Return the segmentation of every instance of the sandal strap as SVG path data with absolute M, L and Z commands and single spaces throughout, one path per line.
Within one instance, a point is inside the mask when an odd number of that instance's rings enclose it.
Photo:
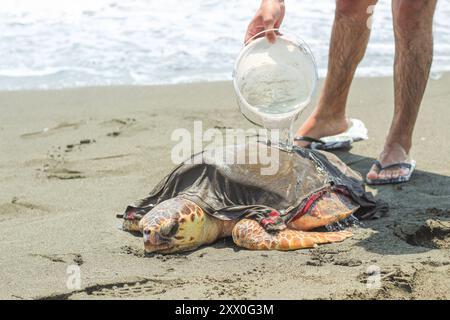
M 388 165 L 382 167 L 381 170 L 384 170 L 392 168 L 401 168 L 410 169 L 414 166 L 413 165 L 412 163 L 402 162 L 398 162 L 400 163 L 395 163 Z
M 374 164 L 380 171 L 382 171 L 387 169 L 396 168 L 403 168 L 411 170 L 414 165 L 413 163 L 403 162 L 395 163 L 384 166 L 381 165 L 380 161 L 376 160 L 375 159 Z
M 313 143 L 325 144 L 322 140 L 313 138 L 312 137 L 304 136 L 296 136 L 295 138 L 294 136 L 294 141 L 303 141 Z
M 377 168 L 379 171 L 383 170 L 383 168 L 380 161 L 379 160 L 375 160 L 373 163 Z

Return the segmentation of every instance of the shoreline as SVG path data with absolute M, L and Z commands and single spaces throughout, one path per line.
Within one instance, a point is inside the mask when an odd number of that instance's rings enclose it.
M 114 88 L 141 88 L 162 87 L 166 87 L 190 85 L 217 84 L 228 83 L 233 81 L 232 79 L 212 80 L 200 80 L 186 81 L 174 83 L 152 83 L 144 84 L 140 83 L 130 84 L 108 84 L 90 85 L 88 84 L 84 85 L 66 86 L 50 88 L 38 88 L 4 89 L 0 89 L 0 94 L 14 92 L 21 92 L 25 93 L 36 92 L 43 92 L 64 91 L 93 89 Z M 450 74 L 450 69 L 444 67 L 444 70 L 438 71 L 431 71 L 430 76 L 430 82 L 439 81 L 441 78 L 446 77 Z M 393 75 L 358 75 L 356 74 L 354 79 L 357 81 L 359 79 L 392 79 Z M 322 82 L 326 78 L 322 75 L 319 75 L 319 81 Z
M 364 226 L 356 229 L 354 237 L 342 243 L 321 246 L 315 249 L 286 252 L 261 252 L 236 249 L 230 240 L 224 240 L 187 254 L 144 257 L 142 239 L 119 230 L 120 220 L 114 217 L 130 203 L 145 196 L 173 166 L 170 160 L 171 134 L 175 128 L 185 128 L 192 132 L 194 120 L 202 120 L 205 128 L 247 128 L 254 127 L 239 114 L 231 81 L 149 86 L 107 86 L 48 90 L 0 91 L 2 119 L 0 123 L 0 180 L 3 186 L 0 198 L 0 250 L 3 254 L 0 289 L 0 298 L 48 298 L 89 299 L 95 298 L 190 299 L 378 299 L 450 298 L 450 238 L 420 238 L 416 231 L 426 227 L 429 220 L 446 222 L 450 219 L 450 145 L 447 140 L 450 135 L 448 102 L 450 98 L 450 73 L 446 73 L 438 80 L 430 80 L 415 130 L 412 154 L 418 165 L 412 181 L 408 184 L 368 188 L 378 197 L 388 202 L 391 207 L 389 217 L 364 222 Z M 348 104 L 349 116 L 363 120 L 369 130 L 369 141 L 357 142 L 349 152 L 336 152 L 340 158 L 364 175 L 379 152 L 391 120 L 393 105 L 393 86 L 391 77 L 377 78 L 356 78 L 352 87 Z M 80 290 L 67 288 L 67 267 L 77 265 L 81 271 L 81 286 Z M 366 285 L 368 268 L 374 265 L 380 269 L 382 280 L 380 287 L 369 289 Z M 301 115 L 298 124 L 312 111 L 311 105 Z

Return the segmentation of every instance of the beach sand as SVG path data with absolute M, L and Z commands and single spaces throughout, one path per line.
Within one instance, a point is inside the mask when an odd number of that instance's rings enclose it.
M 418 164 L 412 182 L 398 186 L 384 186 L 368 188 L 379 198 L 386 200 L 390 206 L 389 217 L 364 222 L 364 226 L 354 228 L 354 237 L 342 243 L 320 246 L 314 249 L 288 252 L 268 252 L 240 250 L 229 238 L 187 254 L 143 256 L 143 240 L 120 230 L 121 220 L 115 217 L 130 203 L 145 196 L 173 166 L 169 155 L 174 144 L 169 137 L 175 128 L 193 129 L 193 121 L 202 119 L 204 128 L 248 128 L 252 126 L 239 114 L 230 82 L 207 83 L 166 86 L 85 88 L 53 91 L 0 92 L 0 180 L 1 184 L 0 203 L 0 298 L 26 299 L 33 298 L 85 299 L 100 298 L 203 299 L 213 298 L 250 299 L 333 299 L 450 298 L 450 110 L 450 74 L 430 81 L 415 131 L 413 155 Z M 350 151 L 336 153 L 346 162 L 364 175 L 380 150 L 392 116 L 393 97 L 392 78 L 360 78 L 355 80 L 349 101 L 349 115 L 363 120 L 369 130 L 370 140 L 356 143 Z M 81 286 L 79 290 L 66 288 L 71 265 L 80 266 Z M 302 118 L 312 110 L 309 106 Z

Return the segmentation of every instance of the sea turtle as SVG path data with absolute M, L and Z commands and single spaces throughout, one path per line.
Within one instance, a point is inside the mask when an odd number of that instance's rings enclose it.
M 218 149 L 197 154 L 177 167 L 157 185 L 147 198 L 142 200 L 135 206 L 128 206 L 124 215 L 123 229 L 143 233 L 145 252 L 171 253 L 192 250 L 206 244 L 210 244 L 221 238 L 232 236 L 234 243 L 238 246 L 253 250 L 293 250 L 303 248 L 309 248 L 322 244 L 342 241 L 352 236 L 351 232 L 346 230 L 332 231 L 314 229 L 346 222 L 357 214 L 361 217 L 369 217 L 381 207 L 363 188 L 361 176 L 348 167 L 332 154 L 321 151 L 308 150 L 295 147 L 293 152 L 276 149 L 276 172 L 268 176 L 261 173 L 264 166 L 260 158 L 252 164 L 248 161 L 256 151 L 249 143 L 241 146 L 233 146 L 232 156 L 245 154 L 242 163 L 229 163 L 221 160 L 222 154 L 230 154 L 229 149 L 225 152 L 220 148 L 221 155 L 218 160 Z M 269 147 L 270 155 L 274 154 L 275 147 Z

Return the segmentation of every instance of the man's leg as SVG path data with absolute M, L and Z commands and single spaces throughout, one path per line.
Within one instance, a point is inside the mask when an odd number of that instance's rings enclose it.
M 392 5 L 396 50 L 394 72 L 395 106 L 394 115 L 384 148 L 379 158 L 382 165 L 386 165 L 409 160 L 409 153 L 412 143 L 412 134 L 428 79 L 433 55 L 433 41 L 432 30 L 433 18 L 437 0 L 393 0 Z M 394 168 L 379 172 L 374 165 L 366 177 L 370 179 L 384 179 L 394 178 L 408 173 L 408 169 Z
M 338 134 L 345 131 L 348 126 L 345 114 L 345 109 L 348 95 L 355 71 L 359 63 L 362 59 L 365 53 L 370 34 L 370 30 L 367 25 L 368 20 L 370 16 L 368 9 L 371 5 L 375 5 L 378 0 L 337 0 L 335 18 L 332 33 L 329 54 L 328 70 L 326 80 L 317 105 L 314 111 L 297 132 L 298 136 L 306 136 L 317 138 Z

